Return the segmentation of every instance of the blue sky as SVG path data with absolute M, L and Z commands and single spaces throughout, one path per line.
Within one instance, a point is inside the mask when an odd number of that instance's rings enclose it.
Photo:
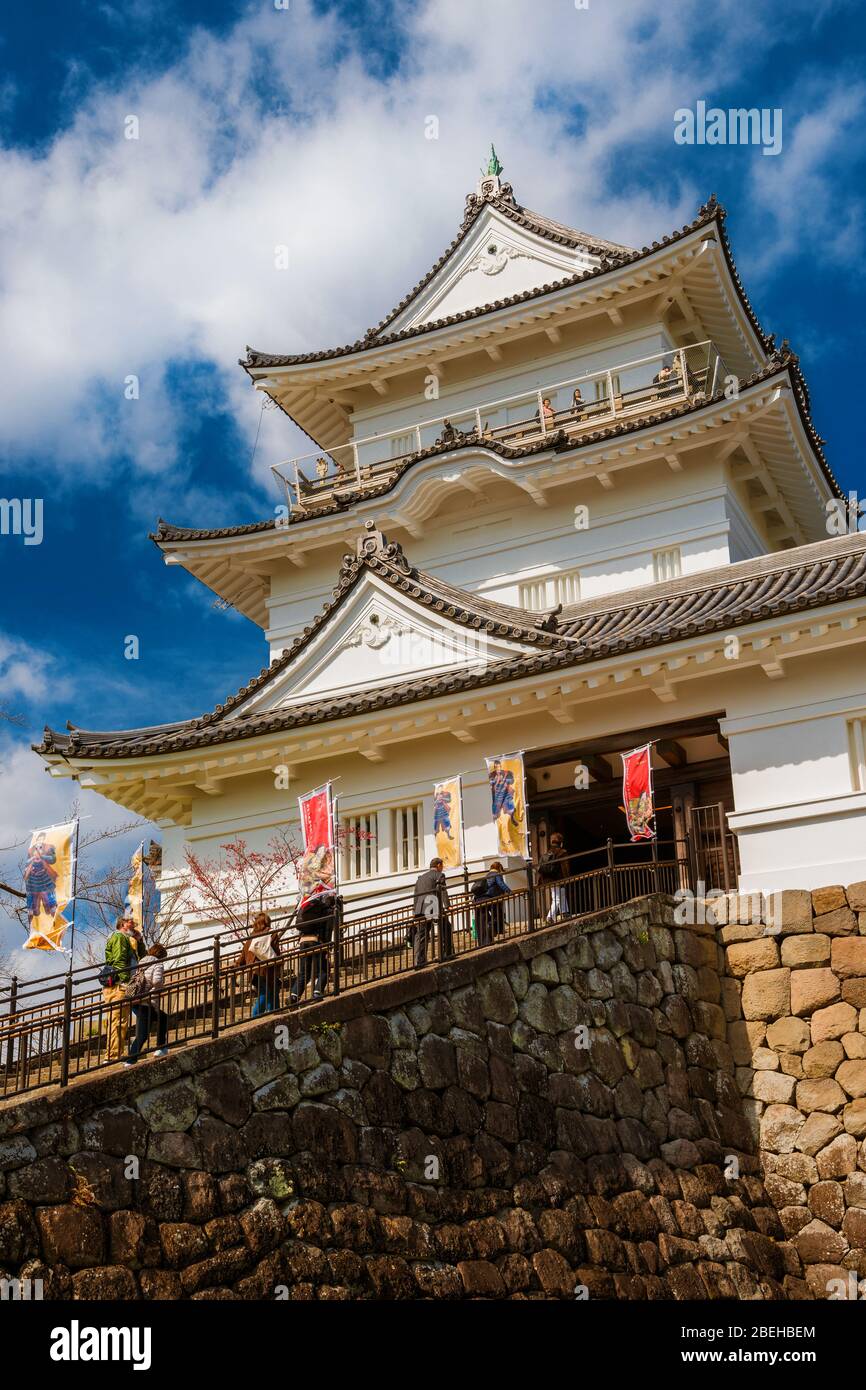
M 268 515 L 279 500 L 268 484 L 270 463 L 302 450 L 304 441 L 280 412 L 266 411 L 254 459 L 261 404 L 236 363 L 247 343 L 267 350 L 302 351 L 352 340 L 389 310 L 451 240 L 492 138 L 520 202 L 611 239 L 639 246 L 684 223 L 712 190 L 726 203 L 736 259 L 762 322 L 799 350 L 831 464 L 844 487 L 864 489 L 859 361 L 866 301 L 863 271 L 866 23 L 857 0 L 789 0 L 781 23 L 777 5 L 687 0 L 591 0 L 583 11 L 570 0 L 502 0 L 482 10 L 458 0 L 285 3 L 222 4 L 209 0 L 98 4 L 68 2 L 5 7 L 0 32 L 0 333 L 4 347 L 0 389 L 1 495 L 44 498 L 45 536 L 39 547 L 0 537 L 0 704 L 24 722 L 0 728 L 0 848 L 31 825 L 61 816 L 70 792 L 50 782 L 26 747 L 44 724 L 124 727 L 190 716 L 212 706 L 263 664 L 262 634 L 244 619 L 213 609 L 213 596 L 181 571 L 167 568 L 147 535 L 158 515 L 186 525 L 240 522 Z M 784 148 L 776 158 L 749 147 L 682 147 L 673 142 L 674 112 L 701 99 L 712 105 L 782 108 Z M 274 271 L 273 247 L 289 245 L 289 270 Z M 126 635 L 140 637 L 140 660 L 123 659 Z M 92 797 L 94 822 L 121 814 Z M 428 115 L 440 118 L 439 140 L 423 138 Z M 124 380 L 135 374 L 141 398 L 125 401 Z M 128 115 L 140 121 L 138 141 L 123 138 Z

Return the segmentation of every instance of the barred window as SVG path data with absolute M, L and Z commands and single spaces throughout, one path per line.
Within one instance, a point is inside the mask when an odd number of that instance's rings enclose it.
M 347 882 L 372 877 L 377 871 L 376 838 L 376 813 L 359 813 L 341 818 L 342 838 L 342 879 Z
M 417 448 L 417 442 L 415 430 L 391 437 L 390 457 L 393 459 L 401 457 L 414 452 Z
M 852 789 L 856 791 L 866 791 L 866 717 L 859 717 L 848 722 L 849 752 L 851 768 Z
M 674 579 L 681 576 L 682 571 L 681 562 L 681 550 L 679 546 L 658 551 L 653 553 L 653 562 L 654 578 L 656 582 L 661 582 Z
M 421 868 L 423 853 L 422 818 L 421 804 L 414 804 L 394 808 L 392 812 L 392 867 L 395 872 L 414 870 Z
M 541 612 L 560 604 L 566 605 L 579 602 L 581 594 L 579 570 L 572 570 L 544 579 L 528 581 L 519 586 L 519 598 L 520 606 L 530 611 Z

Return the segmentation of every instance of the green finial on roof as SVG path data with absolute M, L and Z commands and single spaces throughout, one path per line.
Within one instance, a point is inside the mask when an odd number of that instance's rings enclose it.
M 491 153 L 486 172 L 488 176 L 497 176 L 503 171 L 503 167 L 496 154 L 493 144 L 491 144 Z

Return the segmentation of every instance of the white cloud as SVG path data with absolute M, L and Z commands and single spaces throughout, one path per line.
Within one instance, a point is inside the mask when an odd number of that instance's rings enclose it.
M 14 707 L 16 697 L 26 700 L 43 701 L 48 691 L 52 662 L 47 653 L 30 645 L 24 641 L 0 634 L 0 705 L 8 716 L 17 713 Z
M 148 480 L 160 476 L 162 494 L 184 479 L 178 445 L 184 412 L 203 407 L 170 391 L 189 359 L 217 364 L 226 401 L 251 440 L 258 423 L 259 401 L 235 362 L 246 344 L 279 351 L 307 350 L 352 340 L 383 315 L 451 240 L 490 138 L 495 140 L 520 201 L 604 236 L 640 245 L 679 224 L 707 192 L 674 164 L 673 111 L 740 75 L 780 36 L 772 21 L 727 0 L 707 11 L 697 0 L 630 0 L 626 19 L 621 5 L 599 4 L 579 11 L 565 0 L 529 8 L 523 0 L 500 0 L 486 17 L 462 0 L 431 0 L 402 14 L 404 56 L 395 73 L 373 77 L 338 20 L 294 0 L 287 12 L 256 5 L 225 38 L 194 32 L 190 46 L 165 73 L 130 78 L 122 89 L 94 86 L 71 122 L 43 153 L 0 152 L 0 317 L 8 351 L 0 385 L 0 445 L 42 452 L 68 485 L 84 477 L 109 481 L 109 470 L 135 464 L 137 508 L 153 511 Z M 653 148 L 671 130 L 671 166 L 655 191 L 632 194 L 615 175 L 623 149 Z M 265 412 L 255 472 L 266 480 L 268 464 L 302 449 L 297 431 L 277 412 Z M 815 185 L 814 149 L 826 149 L 827 134 L 803 122 L 787 177 L 789 190 Z M 814 20 L 814 6 L 791 0 L 786 27 Z M 140 378 L 140 400 L 124 401 L 123 382 L 130 373 Z M 424 139 L 425 117 L 439 116 L 439 140 Z M 138 118 L 140 139 L 124 139 L 124 119 Z M 289 269 L 275 269 L 274 249 L 288 246 Z

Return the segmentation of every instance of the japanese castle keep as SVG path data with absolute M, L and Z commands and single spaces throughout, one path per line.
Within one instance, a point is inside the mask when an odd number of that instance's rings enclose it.
M 484 755 L 524 750 L 532 853 L 542 852 L 557 829 L 573 852 L 625 838 L 619 753 L 651 740 L 660 836 L 691 835 L 716 886 L 769 891 L 866 880 L 866 535 L 857 533 L 821 446 L 798 358 L 761 328 L 734 265 L 722 207 L 711 197 L 691 223 L 641 250 L 605 241 L 522 207 L 495 158 L 467 201 L 455 239 L 417 285 L 356 343 L 292 356 L 250 349 L 241 363 L 250 380 L 310 436 L 310 456 L 277 468 L 281 504 L 272 518 L 225 528 L 187 528 L 160 521 L 153 538 L 170 566 L 180 565 L 263 630 L 270 661 L 238 691 L 200 717 L 117 732 L 47 729 L 38 750 L 51 769 L 162 826 L 164 879 L 181 870 L 187 845 L 211 857 L 236 835 L 263 847 L 278 828 L 298 824 L 297 796 L 333 778 L 340 821 L 361 838 L 346 840 L 340 878 L 346 894 L 410 883 L 435 850 L 430 797 L 435 779 L 462 773 L 466 858 L 487 863 L 497 853 Z

